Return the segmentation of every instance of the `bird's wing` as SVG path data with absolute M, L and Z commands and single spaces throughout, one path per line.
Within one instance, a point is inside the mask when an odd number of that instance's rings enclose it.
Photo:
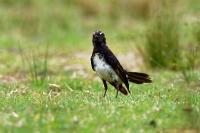
M 126 86 L 128 90 L 129 89 L 129 85 L 128 80 L 126 76 L 126 74 L 123 68 L 117 59 L 114 55 L 115 54 L 110 54 L 112 55 L 105 56 L 105 61 L 109 64 L 110 64 L 113 69 L 116 73 L 121 79 Z
M 91 56 L 90 61 L 91 59 L 91 64 L 93 71 L 95 71 L 94 67 L 93 56 Z

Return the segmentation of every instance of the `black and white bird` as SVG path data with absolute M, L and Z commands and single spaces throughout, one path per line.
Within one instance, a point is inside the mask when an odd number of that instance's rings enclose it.
M 152 81 L 149 76 L 148 74 L 135 72 L 129 72 L 127 71 L 123 68 L 118 60 L 106 44 L 106 39 L 104 33 L 100 31 L 95 31 L 93 34 L 92 40 L 93 44 L 93 52 L 91 58 L 91 63 L 92 69 L 96 72 L 103 82 L 105 90 L 104 94 L 104 98 L 106 96 L 107 88 L 107 82 L 114 86 L 116 90 L 116 99 L 119 91 L 125 95 L 129 95 L 127 94 L 130 93 L 129 86 L 129 81 L 137 84 L 150 83 L 152 83 Z M 126 90 L 123 86 L 124 83 L 126 87 Z

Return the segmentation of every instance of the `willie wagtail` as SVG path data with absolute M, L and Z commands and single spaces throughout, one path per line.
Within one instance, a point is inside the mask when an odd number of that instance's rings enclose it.
M 104 94 L 104 98 L 106 96 L 107 88 L 107 82 L 114 86 L 117 91 L 116 92 L 116 99 L 118 95 L 118 93 L 119 91 L 125 95 L 129 95 L 127 94 L 130 93 L 129 86 L 129 81 L 137 84 L 150 83 L 152 82 L 148 74 L 135 72 L 129 72 L 127 71 L 123 68 L 118 60 L 106 44 L 106 39 L 104 33 L 100 31 L 95 31 L 93 34 L 92 40 L 93 44 L 93 52 L 91 58 L 91 63 L 92 69 L 96 72 L 103 82 L 105 90 Z M 127 89 L 126 89 L 121 85 L 124 83 Z

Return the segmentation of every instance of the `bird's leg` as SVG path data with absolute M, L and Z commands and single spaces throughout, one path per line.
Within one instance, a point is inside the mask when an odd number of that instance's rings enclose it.
M 104 86 L 105 91 L 104 94 L 104 98 L 106 95 L 107 89 L 107 85 L 106 81 L 102 79 Z
M 118 83 L 117 82 L 115 86 L 117 91 L 116 92 L 116 99 L 118 97 L 119 87 Z

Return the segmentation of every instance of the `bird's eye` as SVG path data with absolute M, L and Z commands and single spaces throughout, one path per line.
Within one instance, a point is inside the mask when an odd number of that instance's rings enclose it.
M 104 33 L 102 32 L 100 32 L 100 36 L 103 36 L 104 38 Z

